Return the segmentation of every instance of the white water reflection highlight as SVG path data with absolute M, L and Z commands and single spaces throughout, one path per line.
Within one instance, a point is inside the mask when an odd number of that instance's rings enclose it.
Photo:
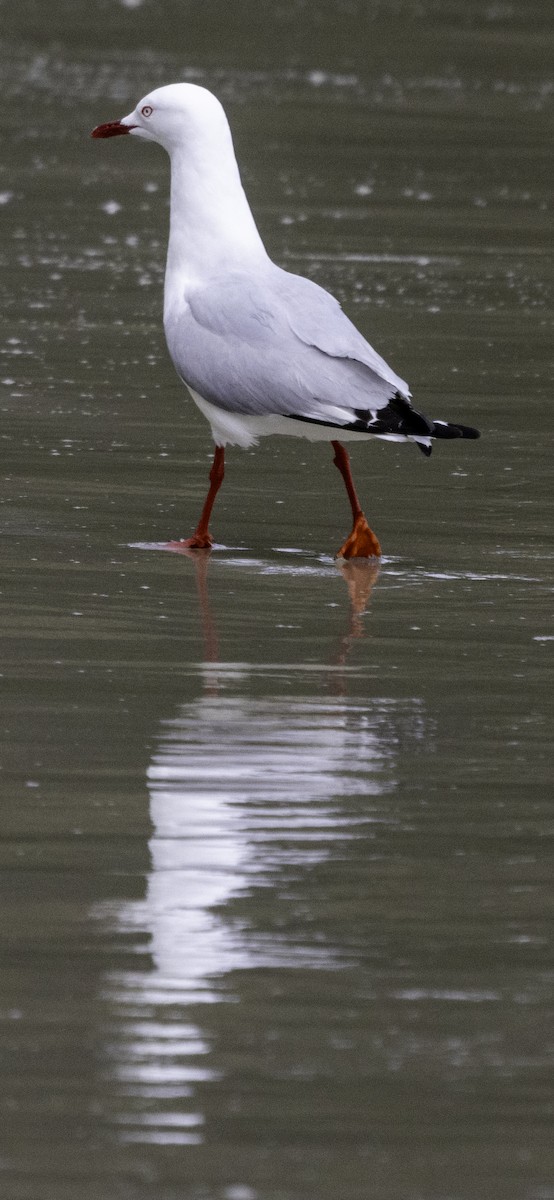
M 365 703 L 342 697 L 288 698 L 284 672 L 279 696 L 258 698 L 247 695 L 257 674 L 212 666 L 203 672 L 207 692 L 195 703 L 184 704 L 173 719 L 163 721 L 147 776 L 153 832 L 149 842 L 151 862 L 144 901 L 95 911 L 116 933 L 147 932 L 151 970 L 108 977 L 105 990 L 114 1036 L 105 1047 L 106 1075 L 126 1108 L 114 1120 L 117 1140 L 148 1143 L 190 1144 L 203 1139 L 198 1087 L 216 1083 L 221 1075 L 210 1037 L 198 1022 L 198 1004 L 240 1003 L 241 971 L 292 968 L 336 970 L 354 965 L 353 951 L 309 936 L 309 926 L 296 920 L 289 904 L 291 890 L 301 889 L 311 870 L 335 857 L 346 859 L 347 846 L 355 839 L 372 840 L 378 827 L 398 820 L 386 798 L 395 791 L 395 760 L 400 737 L 423 737 L 423 715 L 417 699 L 394 703 L 382 698 Z M 259 918 L 259 902 L 273 911 L 267 929 Z M 194 1020 L 186 1021 L 186 1012 L 194 1006 Z
M 407 739 L 418 741 L 425 736 L 425 717 L 419 699 L 353 698 L 346 695 L 345 659 L 362 631 L 361 619 L 376 573 L 357 567 L 344 571 L 351 609 L 346 631 L 328 668 L 299 663 L 290 666 L 218 662 L 218 633 L 209 602 L 207 584 L 208 557 L 193 559 L 206 662 L 198 668 L 201 695 L 161 721 L 146 776 L 152 832 L 149 842 L 150 862 L 144 901 L 97 906 L 94 916 L 117 936 L 135 935 L 143 953 L 146 944 L 150 969 L 107 976 L 103 993 L 114 1035 L 104 1043 L 105 1076 L 117 1098 L 113 1124 L 117 1140 L 188 1145 L 203 1140 L 200 1090 L 223 1077 L 210 1032 L 202 1028 L 201 1005 L 240 1004 L 241 972 L 288 969 L 338 970 L 356 965 L 353 948 L 310 934 L 310 923 L 298 918 L 291 897 L 303 896 L 312 871 L 333 860 L 347 863 L 354 841 L 373 842 L 379 828 L 400 821 L 390 800 L 395 791 L 399 746 Z

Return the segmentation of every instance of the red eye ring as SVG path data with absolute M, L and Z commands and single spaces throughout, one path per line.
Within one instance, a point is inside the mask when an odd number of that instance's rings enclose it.
M 144 105 L 141 110 L 141 114 L 145 117 L 150 117 L 153 111 L 152 107 L 148 105 Z

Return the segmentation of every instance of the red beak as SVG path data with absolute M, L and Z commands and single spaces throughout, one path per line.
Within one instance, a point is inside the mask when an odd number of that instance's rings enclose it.
M 131 129 L 136 127 L 124 124 L 119 121 L 113 121 L 108 123 L 100 125 L 94 128 L 90 135 L 94 138 L 108 138 L 120 135 L 129 134 Z

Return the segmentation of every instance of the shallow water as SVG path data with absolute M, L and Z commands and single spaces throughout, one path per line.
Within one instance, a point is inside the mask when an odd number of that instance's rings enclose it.
M 17 1200 L 544 1200 L 554 1196 L 551 1141 L 552 505 L 549 434 L 552 259 L 550 245 L 551 62 L 547 5 L 414 4 L 267 8 L 206 4 L 201 20 L 169 3 L 77 3 L 13 6 L 5 20 L 0 66 L 5 102 L 0 119 L 8 151 L 0 174 L 3 335 L 0 344 L 2 579 L 0 1103 L 0 1196 Z M 347 507 L 328 447 L 269 439 L 253 452 L 232 451 L 213 525 L 219 543 L 211 555 L 167 554 L 162 543 L 190 532 L 203 497 L 210 456 L 209 430 L 171 373 L 160 324 L 167 211 L 167 163 L 157 146 L 88 142 L 91 126 L 125 113 L 150 86 L 185 77 L 213 87 L 227 104 L 258 223 L 275 259 L 329 287 L 430 413 L 481 426 L 481 442 L 439 445 L 429 462 L 409 447 L 355 446 L 352 463 L 365 509 L 385 548 L 381 569 L 332 561 L 349 525 Z

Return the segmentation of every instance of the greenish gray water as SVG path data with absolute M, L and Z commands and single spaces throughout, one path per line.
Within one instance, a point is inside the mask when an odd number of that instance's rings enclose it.
M 0 1195 L 7 1200 L 545 1200 L 554 1196 L 552 1141 L 552 818 L 551 157 L 551 16 L 548 4 L 346 4 L 206 6 L 75 2 L 4 6 L 0 64 L 4 155 L 0 176 L 2 486 L 0 909 Z M 394 444 L 354 448 L 353 465 L 366 511 L 384 546 L 382 569 L 336 567 L 332 556 L 348 529 L 347 507 L 328 447 L 269 439 L 253 452 L 232 451 L 214 522 L 220 548 L 196 558 L 163 553 L 158 544 L 191 531 L 203 496 L 210 455 L 209 430 L 175 378 L 165 352 L 160 319 L 167 217 L 167 161 L 157 146 L 88 141 L 91 126 L 124 113 L 150 86 L 186 77 L 215 89 L 228 108 L 250 197 L 272 256 L 333 290 L 367 336 L 407 379 L 424 411 L 481 426 L 481 442 L 438 446 L 431 460 Z

